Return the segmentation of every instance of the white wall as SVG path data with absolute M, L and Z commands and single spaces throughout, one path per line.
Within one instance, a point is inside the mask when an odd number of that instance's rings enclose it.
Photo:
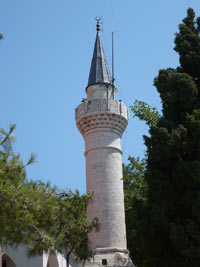
M 14 248 L 7 246 L 2 246 L 2 251 L 6 253 L 12 260 L 15 263 L 16 267 L 43 267 L 42 262 L 43 264 L 43 258 L 42 254 L 41 256 L 28 257 L 27 252 L 27 251 L 24 245 L 20 245 L 18 248 Z
M 44 254 L 40 256 L 28 257 L 26 248 L 23 244 L 17 247 L 19 248 L 13 248 L 9 246 L 2 246 L 2 251 L 5 252 L 8 257 L 10 257 L 16 266 L 17 267 L 47 267 L 48 260 L 49 256 L 49 254 L 45 253 Z M 64 255 L 60 254 L 61 253 L 56 253 L 55 257 L 57 257 L 58 267 L 62 267 L 66 267 L 66 263 Z M 70 261 L 70 267 L 80 267 L 83 265 L 80 263 L 76 262 L 75 257 L 74 258 L 71 254 Z M 57 262 L 55 258 L 50 256 L 51 264 L 54 264 L 51 266 L 50 264 L 50 267 L 57 267 L 54 263 Z

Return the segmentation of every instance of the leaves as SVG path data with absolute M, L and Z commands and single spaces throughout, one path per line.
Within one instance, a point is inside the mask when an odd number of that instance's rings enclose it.
M 187 12 L 187 16 L 184 20 L 183 18 L 183 23 L 179 25 L 179 33 L 176 33 L 175 43 L 175 47 L 174 50 L 179 53 L 180 58 L 179 56 L 182 71 L 191 75 L 192 78 L 194 78 L 197 84 L 198 88 L 200 84 L 200 34 L 199 19 L 198 17 L 195 21 L 195 14 L 194 12 L 190 7 Z
M 127 165 L 123 165 L 123 176 L 124 188 L 125 198 L 126 206 L 125 204 L 126 209 L 132 208 L 129 202 L 134 197 L 138 199 L 145 199 L 146 186 L 146 182 L 144 179 L 144 174 L 146 165 L 146 161 L 145 159 L 141 160 L 141 162 L 139 158 L 130 157 L 129 155 L 129 164 Z
M 156 125 L 158 121 L 160 116 L 159 113 L 155 107 L 152 107 L 146 103 L 141 101 L 135 100 L 134 103 L 134 105 L 130 107 L 132 112 L 133 112 L 133 117 L 137 117 L 141 120 L 145 121 L 147 125 L 151 126 L 155 126 Z
M 63 253 L 67 253 L 67 251 L 74 252 L 79 259 L 86 259 L 89 255 L 87 234 L 93 227 L 97 226 L 97 220 L 95 219 L 89 222 L 86 215 L 86 205 L 88 200 L 92 199 L 92 195 L 81 195 L 78 191 L 74 192 L 67 190 L 61 190 L 41 181 L 28 181 L 25 170 L 27 166 L 33 163 L 36 155 L 32 154 L 25 165 L 19 154 L 14 154 L 12 150 L 12 144 L 14 139 L 12 135 L 16 125 L 11 125 L 8 132 L 2 129 L 0 132 L 0 218 L 0 232 L 1 242 L 11 245 L 17 245 L 22 242 L 26 244 L 28 248 L 29 255 L 37 255 L 43 253 L 43 251 L 53 252 L 58 251 Z
M 155 121 L 150 119 L 155 116 L 152 116 L 151 107 L 138 101 L 133 109 L 134 115 L 147 122 L 150 127 L 149 131 L 150 136 L 144 136 L 145 144 L 147 148 L 145 165 L 141 165 L 140 161 L 133 159 L 124 169 L 126 175 L 128 173 L 125 183 L 125 192 L 130 188 L 130 192 L 125 194 L 125 198 L 127 222 L 128 245 L 134 260 L 137 266 L 150 267 L 157 267 L 164 266 L 175 267 L 179 266 L 184 267 L 189 266 L 198 267 L 200 263 L 200 162 L 200 17 L 195 20 L 195 12 L 190 8 L 187 12 L 187 16 L 179 26 L 179 33 L 176 34 L 175 41 L 175 50 L 180 54 L 180 66 L 176 69 L 169 68 L 164 70 L 160 70 L 158 76 L 155 78 L 154 83 L 161 98 L 162 104 L 162 114 Z

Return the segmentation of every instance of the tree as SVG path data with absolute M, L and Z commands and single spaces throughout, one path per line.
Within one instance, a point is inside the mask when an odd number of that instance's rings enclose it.
M 145 143 L 147 148 L 146 169 L 144 172 L 144 178 L 146 185 L 145 191 L 143 191 L 144 197 L 138 198 L 137 194 L 131 198 L 132 216 L 132 222 L 130 228 L 132 232 L 131 249 L 135 262 L 138 266 L 151 267 L 200 266 L 200 17 L 195 20 L 195 13 L 190 7 L 187 12 L 187 16 L 179 26 L 179 31 L 176 35 L 175 40 L 175 51 L 179 53 L 180 59 L 180 66 L 176 69 L 172 69 L 160 70 L 157 78 L 155 78 L 154 83 L 160 95 L 162 103 L 162 114 L 156 124 L 151 125 L 149 130 L 150 136 L 144 136 Z
M 131 106 L 131 110 L 133 113 L 133 117 L 137 117 L 141 120 L 145 121 L 148 126 L 155 126 L 157 123 L 160 117 L 160 115 L 156 108 L 157 107 L 152 107 L 148 104 L 142 101 L 135 100 L 133 106 Z
M 138 249 L 137 243 L 137 239 L 135 233 L 135 229 L 136 229 L 135 225 L 136 221 L 135 216 L 135 206 L 136 202 L 145 202 L 146 198 L 147 184 L 144 175 L 146 167 L 146 159 L 140 160 L 139 158 L 129 157 L 129 165 L 123 165 L 123 177 L 124 187 L 125 209 L 126 227 L 128 248 L 130 252 L 130 256 L 134 263 L 138 258 L 142 257 L 143 252 Z
M 12 143 L 14 140 L 12 134 L 16 126 L 12 125 L 8 133 L 1 128 L 0 141 L 0 240 L 2 244 L 8 244 L 12 246 L 24 243 L 28 246 L 29 255 L 37 255 L 44 252 L 42 251 L 66 253 L 66 266 L 69 266 L 69 256 L 72 252 L 81 260 L 85 260 L 89 255 L 88 242 L 87 235 L 90 230 L 97 225 L 97 219 L 89 222 L 86 215 L 86 207 L 87 201 L 91 200 L 93 196 L 87 195 L 80 195 L 78 191 L 74 192 L 61 190 L 39 181 L 27 181 L 25 168 L 35 160 L 33 154 L 25 165 L 19 155 L 14 154 L 12 150 Z

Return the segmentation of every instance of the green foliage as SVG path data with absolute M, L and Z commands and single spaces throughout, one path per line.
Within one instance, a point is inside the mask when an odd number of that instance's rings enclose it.
M 84 260 L 89 256 L 88 242 L 87 235 L 90 230 L 97 225 L 97 219 L 89 222 L 86 215 L 86 207 L 87 201 L 91 200 L 92 196 L 86 195 L 80 195 L 78 191 L 74 192 L 70 191 L 62 191 L 55 187 L 53 187 L 40 181 L 27 181 L 25 167 L 34 162 L 34 156 L 33 154 L 25 165 L 19 154 L 15 155 L 12 150 L 12 143 L 14 139 L 12 135 L 16 125 L 12 125 L 8 133 L 2 129 L 0 131 L 0 218 L 0 231 L 1 243 L 5 243 L 13 246 L 24 242 L 28 247 L 29 255 L 36 255 L 40 254 L 44 251 L 52 252 L 56 251 L 68 253 L 68 257 L 73 252 L 79 259 Z
M 140 160 L 139 158 L 129 157 L 129 165 L 123 165 L 123 175 L 124 189 L 125 203 L 125 207 L 127 238 L 128 248 L 131 253 L 131 255 L 133 262 L 138 261 L 138 259 L 142 258 L 143 253 L 140 247 L 137 243 L 137 234 L 136 236 L 137 223 L 135 209 L 136 206 L 141 203 L 144 204 L 146 199 L 147 188 L 147 184 L 145 180 L 144 175 L 146 167 L 146 159 Z
M 176 34 L 175 43 L 175 51 L 179 53 L 180 64 L 181 64 L 180 68 L 182 72 L 187 73 L 193 78 L 194 78 L 197 83 L 197 84 L 199 88 L 200 82 L 200 17 L 195 20 L 195 14 L 194 12 L 190 7 L 187 12 L 187 16 L 184 20 L 183 18 L 183 23 L 179 25 L 179 33 Z
M 146 165 L 146 161 L 145 159 L 141 160 L 138 158 L 130 157 L 129 155 L 129 163 L 130 164 L 126 165 L 123 164 L 123 174 L 124 190 L 126 205 L 126 210 L 132 209 L 132 207 L 130 204 L 130 200 L 131 202 L 133 197 L 139 199 L 145 199 L 146 187 L 146 182 L 144 178 L 144 174 Z
M 196 83 L 190 75 L 186 73 L 179 73 L 178 71 L 171 69 L 164 70 L 160 70 L 158 76 L 154 80 L 154 85 L 156 86 L 157 90 L 160 94 L 161 100 L 163 105 L 162 108 L 163 115 L 165 119 L 177 124 L 185 120 L 185 115 L 187 112 L 191 113 L 195 104 L 199 105 L 198 102 L 198 89 Z
M 141 120 L 145 121 L 147 125 L 151 126 L 152 125 L 156 125 L 158 121 L 160 116 L 158 111 L 157 111 L 156 107 L 152 107 L 146 103 L 141 101 L 135 100 L 134 103 L 134 105 L 130 107 L 132 112 L 133 112 L 133 117 L 138 117 L 140 121 Z
M 155 78 L 154 83 L 160 95 L 162 102 L 162 114 L 156 124 L 151 124 L 149 132 L 150 136 L 144 136 L 145 142 L 147 149 L 146 169 L 142 175 L 145 186 L 145 191 L 141 190 L 141 197 L 136 196 L 140 190 L 133 194 L 126 205 L 132 208 L 132 218 L 129 214 L 129 219 L 127 232 L 132 236 L 128 239 L 128 247 L 130 248 L 131 254 L 137 266 L 148 267 L 175 267 L 179 266 L 183 267 L 190 266 L 196 267 L 200 266 L 200 149 L 200 34 L 200 17 L 195 20 L 195 16 L 194 11 L 190 8 L 187 12 L 187 16 L 179 26 L 179 33 L 176 34 L 175 41 L 175 50 L 180 54 L 180 65 L 176 70 L 172 69 L 160 70 L 158 76 Z M 134 177 L 135 171 L 133 167 L 134 172 L 130 175 Z M 135 185 L 137 189 L 137 180 Z

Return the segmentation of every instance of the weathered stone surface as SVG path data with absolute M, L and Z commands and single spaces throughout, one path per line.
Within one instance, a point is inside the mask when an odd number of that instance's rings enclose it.
M 122 162 L 121 137 L 128 123 L 128 111 L 126 106 L 120 101 L 114 100 L 114 89 L 112 85 L 102 84 L 97 84 L 87 88 L 87 94 L 88 98 L 83 100 L 83 103 L 76 108 L 76 124 L 85 141 L 86 172 L 87 186 L 87 193 L 94 193 L 94 200 L 90 201 L 87 206 L 87 213 L 88 219 L 98 218 L 99 224 L 98 228 L 93 229 L 89 234 L 90 249 L 92 250 L 94 257 L 87 261 L 85 267 L 110 266 L 117 267 L 126 266 L 135 267 L 128 255 L 126 240 L 125 215 L 124 206 L 124 199 L 122 173 Z
M 133 263 L 128 255 L 126 254 L 116 252 L 116 253 L 108 255 L 109 254 L 99 255 L 95 255 L 93 259 L 91 259 L 85 263 L 84 267 L 97 267 L 101 266 L 112 267 L 136 267 Z M 102 262 L 102 260 L 107 261 L 107 265 L 104 265 Z
M 102 113 L 110 113 L 117 114 L 123 116 L 127 121 L 129 116 L 127 107 L 125 105 L 123 102 L 111 99 L 93 99 L 91 100 L 85 99 L 83 103 L 78 106 L 75 111 L 75 116 L 77 121 L 78 120 L 84 116 L 91 113 L 97 113 L 95 112 Z

